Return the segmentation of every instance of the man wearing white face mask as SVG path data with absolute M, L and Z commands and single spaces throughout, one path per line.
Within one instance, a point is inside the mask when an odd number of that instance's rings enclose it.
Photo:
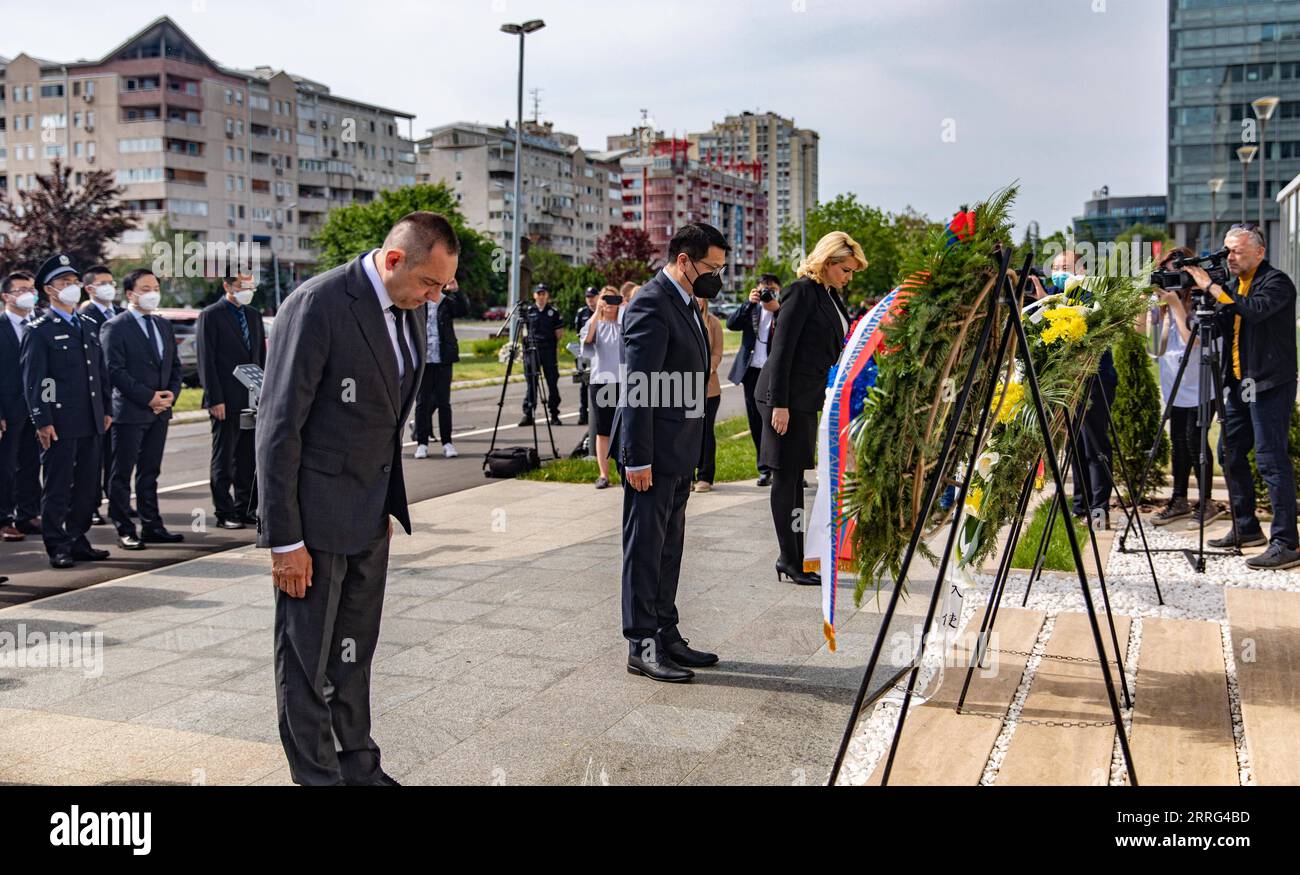
M 77 271 L 66 254 L 56 254 L 43 263 L 36 275 L 36 286 L 49 297 L 49 310 L 30 323 L 20 354 L 26 402 L 41 450 L 44 486 L 41 504 L 42 534 L 52 568 L 70 568 L 78 561 L 107 560 L 109 552 L 92 548 L 87 538 L 99 472 L 102 437 L 113 421 L 105 408 L 105 376 L 99 334 L 94 325 L 80 319 L 75 309 L 82 296 Z
M 240 529 L 257 523 L 253 485 L 255 476 L 255 431 L 240 428 L 240 411 L 248 405 L 249 391 L 234 376 L 235 368 L 247 364 L 264 367 L 266 352 L 265 332 L 261 313 L 251 305 L 257 289 L 254 275 L 231 268 L 222 283 L 224 296 L 202 311 L 197 321 L 196 336 L 199 377 L 204 390 L 203 406 L 209 411 L 212 433 L 210 472 L 210 485 L 217 525 L 221 529 Z
M 0 537 L 6 542 L 22 541 L 29 535 L 40 535 L 39 513 L 41 493 L 38 444 L 24 396 L 20 363 L 21 342 L 27 331 L 37 297 L 33 275 L 26 271 L 13 271 L 0 282 L 0 294 L 3 298 L 3 311 L 0 315 Z
M 151 271 L 140 269 L 129 273 L 122 281 L 129 309 L 110 320 L 103 328 L 102 339 L 112 391 L 114 458 L 109 489 L 109 513 L 118 533 L 118 545 L 127 550 L 143 550 L 148 543 L 177 543 L 184 538 L 165 529 L 158 504 L 157 485 L 172 408 L 181 386 L 181 368 L 173 328 L 165 318 L 155 315 L 161 299 L 159 280 Z M 128 513 L 133 470 L 137 506 L 142 527 L 138 533 Z
M 105 265 L 97 264 L 84 271 L 81 276 L 83 285 L 89 295 L 88 299 L 78 307 L 78 315 L 84 320 L 94 324 L 98 330 L 110 319 L 122 312 L 122 307 L 116 306 L 117 290 L 111 270 Z M 105 520 L 98 511 L 107 492 L 112 460 L 112 449 L 111 432 L 105 432 L 102 451 L 102 478 L 97 490 L 95 510 L 92 516 L 92 525 L 104 525 Z

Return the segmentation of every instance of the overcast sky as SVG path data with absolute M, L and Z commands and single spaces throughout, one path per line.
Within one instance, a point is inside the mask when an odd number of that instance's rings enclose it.
M 5 0 L 0 55 L 30 54 L 57 60 L 98 57 L 160 15 L 170 15 L 213 59 L 228 66 L 270 65 L 327 83 L 335 93 L 415 113 L 414 132 L 457 119 L 499 124 L 515 113 L 517 39 L 498 32 L 501 22 L 543 18 L 548 27 L 528 38 L 527 88 L 542 88 L 541 116 L 593 148 L 604 148 L 606 134 L 630 130 L 644 107 L 667 134 L 706 130 L 710 122 L 744 110 L 775 111 L 820 132 L 822 200 L 846 191 L 893 212 L 910 205 L 936 219 L 1018 178 L 1022 186 L 1016 221 L 1039 220 L 1044 234 L 1066 225 L 1094 190 L 1106 183 L 1114 196 L 1165 192 L 1166 0 L 441 0 L 208 0 L 18 3 Z

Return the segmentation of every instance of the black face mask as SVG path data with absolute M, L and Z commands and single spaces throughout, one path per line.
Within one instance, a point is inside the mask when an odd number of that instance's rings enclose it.
M 693 281 L 692 290 L 695 297 L 713 300 L 721 292 L 723 284 L 722 278 L 715 273 L 701 274 L 696 267 L 697 276 Z

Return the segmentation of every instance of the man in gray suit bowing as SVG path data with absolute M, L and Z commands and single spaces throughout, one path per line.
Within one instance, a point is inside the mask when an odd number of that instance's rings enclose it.
M 378 638 L 393 516 L 411 533 L 401 460 L 401 428 L 413 403 L 425 359 L 424 304 L 455 279 L 459 242 L 449 222 L 438 214 L 415 211 L 394 224 L 381 247 L 307 281 L 289 297 L 278 313 L 270 342 L 256 430 L 256 461 L 259 501 L 258 546 L 271 548 L 276 600 L 274 627 L 276 688 L 280 732 L 293 780 L 300 785 L 394 785 L 380 767 L 380 752 L 370 733 L 370 667 Z

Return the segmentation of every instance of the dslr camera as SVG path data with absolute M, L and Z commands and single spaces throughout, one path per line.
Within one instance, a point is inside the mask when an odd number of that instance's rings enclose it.
M 1153 271 L 1151 278 L 1151 285 L 1165 291 L 1193 290 L 1195 286 L 1193 279 L 1184 269 L 1189 266 L 1199 266 L 1205 270 L 1213 283 L 1225 286 L 1228 281 L 1228 271 L 1226 265 L 1227 249 L 1223 248 L 1216 252 L 1199 256 L 1176 256 L 1170 263 L 1170 269 Z

